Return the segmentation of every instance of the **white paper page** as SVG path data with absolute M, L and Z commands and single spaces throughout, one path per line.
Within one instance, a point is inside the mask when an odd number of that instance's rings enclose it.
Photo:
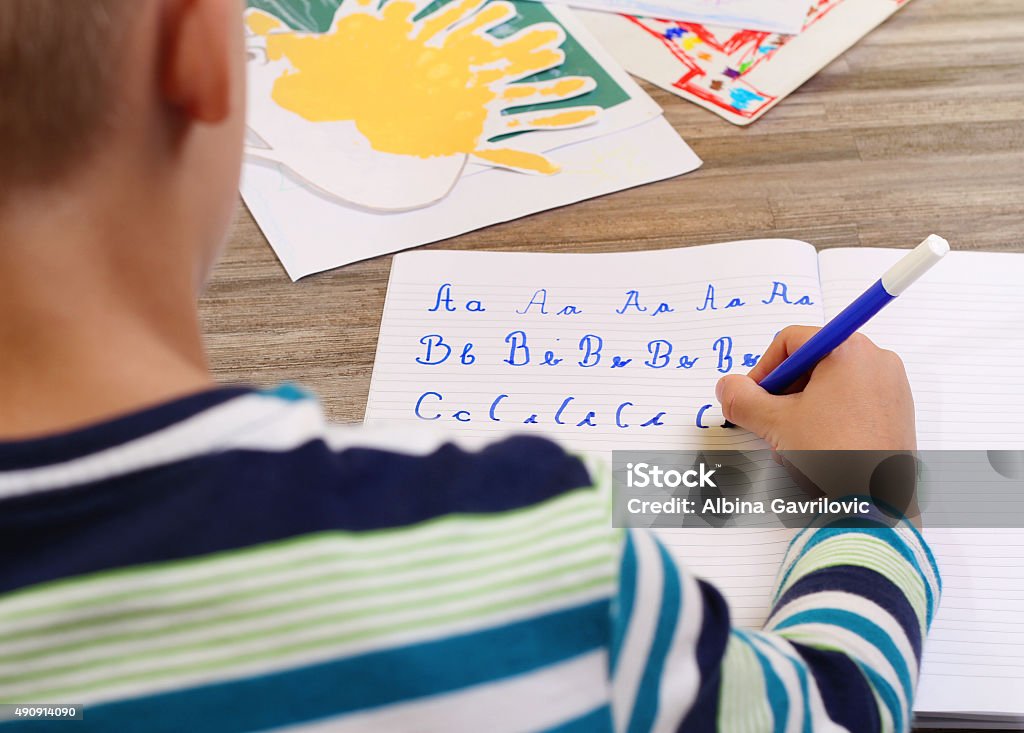
M 714 384 L 725 371 L 745 373 L 744 354 L 760 355 L 776 331 L 792 323 L 821 324 L 816 251 L 808 244 L 785 240 L 762 240 L 684 249 L 592 255 L 455 252 L 413 252 L 395 257 L 385 306 L 366 415 L 367 423 L 412 421 L 482 440 L 493 440 L 506 433 L 526 431 L 556 437 L 572 448 L 603 453 L 614 449 L 751 448 L 764 446 L 745 431 L 696 427 L 696 416 L 701 406 L 714 403 Z M 790 532 L 783 530 L 685 529 L 663 531 L 662 538 L 689 567 L 713 579 L 731 599 L 737 623 L 756 625 L 763 620 L 773 579 Z M 789 304 L 771 296 L 776 283 L 784 283 Z M 512 350 L 525 337 L 531 362 L 512 366 L 525 358 L 525 349 Z M 436 361 L 449 347 L 452 351 L 445 362 L 431 366 L 416 361 Z M 625 367 L 611 368 L 615 356 L 632 360 Z M 463 365 L 461 355 L 468 342 L 472 363 Z M 678 366 L 683 355 L 696 360 L 690 368 Z M 543 365 L 548 350 L 559 365 Z M 571 305 L 582 313 L 557 315 Z M 709 287 L 714 287 L 714 309 L 708 304 Z M 495 399 L 506 394 L 494 408 L 495 422 L 489 415 Z M 422 338 L 433 344 L 429 359 Z M 597 339 L 601 339 L 600 361 L 596 360 Z M 661 302 L 673 310 L 658 313 Z M 559 419 L 558 408 L 571 396 Z M 640 426 L 656 417 L 659 425 Z M 797 305 L 803 295 L 811 303 Z M 545 297 L 544 315 L 538 304 Z
M 662 116 L 639 125 L 600 138 L 560 148 L 549 156 L 564 169 L 559 173 L 545 178 L 493 168 L 462 177 L 448 196 L 431 207 L 405 213 L 379 214 L 339 205 L 304 188 L 276 167 L 246 162 L 240 191 L 246 203 L 292 280 L 364 259 L 444 239 L 487 226 L 690 172 L 702 163 Z
M 473 96 L 448 100 L 457 106 L 446 115 L 471 114 L 479 123 L 472 137 L 440 145 L 445 154 L 429 143 L 418 154 L 398 155 L 387 152 L 367 136 L 372 125 L 355 104 L 346 119 L 312 121 L 295 109 L 282 107 L 275 91 L 299 60 L 268 57 L 266 37 L 252 31 L 247 37 L 247 161 L 285 169 L 292 182 L 300 183 L 313 194 L 325 196 L 339 204 L 382 214 L 419 209 L 443 199 L 460 178 L 494 167 L 473 151 L 503 138 L 513 151 L 543 153 L 568 145 L 595 139 L 650 121 L 661 114 L 661 109 L 600 46 L 567 8 L 550 7 L 541 12 L 550 30 L 564 36 L 567 53 L 562 61 L 553 56 L 544 62 L 555 65 L 543 71 L 561 76 L 578 76 L 583 84 L 574 91 L 585 95 L 573 97 L 587 109 L 585 91 L 593 88 L 607 100 L 584 114 L 597 113 L 581 125 L 534 125 L 534 113 L 517 113 L 515 108 L 499 109 L 496 103 L 475 112 Z M 408 93 L 407 108 L 416 109 L 415 92 L 401 81 L 406 76 L 401 69 L 383 69 L 379 96 L 402 100 Z M 456 54 L 427 62 L 439 89 L 470 60 Z M 343 11 L 340 23 L 353 20 L 352 12 L 368 22 L 391 17 L 369 6 L 361 8 L 354 2 Z M 561 95 L 550 86 L 544 94 L 535 87 L 533 97 L 517 97 L 517 105 L 557 102 Z M 512 80 L 503 78 L 491 81 L 487 89 L 500 101 Z M 421 25 L 437 19 L 436 13 L 418 17 L 409 33 L 415 38 Z M 327 82 L 314 96 L 325 97 L 340 89 Z M 465 18 L 451 32 L 457 34 L 473 24 Z M 440 36 L 434 36 L 430 44 L 438 49 L 446 45 Z M 513 139 L 502 137 L 513 129 L 519 132 Z M 460 6 L 454 12 L 473 11 L 471 6 Z M 383 62 L 367 57 L 366 64 L 379 65 Z M 277 16 L 289 16 L 287 9 L 278 8 Z M 418 119 L 417 113 L 405 114 L 410 121 Z M 576 105 L 561 108 L 566 113 Z
M 953 252 L 866 325 L 862 331 L 884 347 L 897 351 L 904 361 L 914 390 L 920 449 L 1018 449 L 1024 446 L 1024 397 L 1019 366 L 1024 353 L 1024 258 L 1018 254 Z M 905 250 L 872 249 L 831 249 L 820 254 L 820 267 L 827 317 L 832 318 L 904 254 Z
M 572 6 L 632 15 L 669 19 L 704 24 L 716 24 L 734 28 L 790 34 L 798 33 L 802 27 L 811 5 L 810 0 L 555 0 Z
M 1019 364 L 1024 355 L 1024 256 L 1016 254 L 954 252 L 862 329 L 878 344 L 896 351 L 904 359 L 914 392 L 920 449 L 1024 449 L 1024 397 Z M 944 595 L 926 651 L 917 709 L 932 712 L 990 712 L 1024 714 L 1024 559 L 1024 529 L 934 529 L 926 532 L 944 577 Z M 827 317 L 834 316 L 905 252 L 894 250 L 839 250 L 821 252 L 820 267 Z

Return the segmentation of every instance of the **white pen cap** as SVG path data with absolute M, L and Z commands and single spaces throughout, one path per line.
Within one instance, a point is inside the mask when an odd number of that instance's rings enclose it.
M 897 296 L 903 293 L 907 288 L 940 260 L 950 249 L 948 242 L 938 235 L 932 234 L 900 260 L 881 276 L 881 283 L 885 290 L 892 296 Z

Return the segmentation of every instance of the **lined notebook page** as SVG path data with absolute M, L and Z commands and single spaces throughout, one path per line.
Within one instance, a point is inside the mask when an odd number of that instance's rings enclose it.
M 876 342 L 901 354 L 912 383 L 917 411 L 919 448 L 1018 449 L 1024 445 L 1024 399 L 1019 366 L 1024 360 L 1024 258 L 1018 254 L 953 252 L 862 329 Z M 827 317 L 831 318 L 903 255 L 906 251 L 875 249 L 837 249 L 820 253 L 820 269 Z
M 699 429 L 696 416 L 703 405 L 714 404 L 714 384 L 723 373 L 748 371 L 747 355 L 759 356 L 776 331 L 790 323 L 822 324 L 817 254 L 806 242 L 763 240 L 673 250 L 584 255 L 455 252 L 409 252 L 394 258 L 366 414 L 368 423 L 408 421 L 452 431 L 469 439 L 492 440 L 506 433 L 527 431 L 556 438 L 573 449 L 606 453 L 614 449 L 752 448 L 764 445 L 743 430 Z M 697 573 L 713 579 L 730 600 L 737 623 L 757 626 L 763 619 L 772 583 L 790 534 L 787 530 L 680 529 L 659 531 L 665 544 Z M 706 424 L 720 424 L 721 419 L 705 413 Z
M 1024 396 L 1019 365 L 1024 358 L 1024 257 L 1014 254 L 953 252 L 863 329 L 876 343 L 899 353 L 906 365 L 915 397 L 920 449 L 1024 449 Z M 1024 530 L 974 530 L 936 529 L 925 532 L 938 559 L 944 580 L 944 596 L 927 649 L 917 708 L 934 712 L 994 712 L 1024 714 L 1024 551 Z M 837 250 L 822 252 L 819 258 L 826 317 L 831 318 L 904 253 L 892 250 Z
M 816 252 L 809 244 L 786 240 L 766 240 L 647 252 L 582 255 L 463 252 L 410 252 L 394 257 L 365 420 L 369 421 L 415 420 L 474 438 L 491 438 L 510 431 L 544 433 L 574 448 L 595 451 L 632 448 L 753 447 L 758 443 L 747 432 L 697 427 L 699 408 L 714 403 L 714 384 L 723 373 L 745 372 L 778 330 L 791 322 L 821 324 L 822 312 Z

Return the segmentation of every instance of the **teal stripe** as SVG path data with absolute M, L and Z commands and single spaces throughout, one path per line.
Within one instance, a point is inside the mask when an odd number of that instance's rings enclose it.
M 904 710 L 895 692 L 886 680 L 885 680 L 873 669 L 864 665 L 858 664 L 863 673 L 867 676 L 870 683 L 875 689 L 892 715 L 895 731 L 904 731 Z
M 762 669 L 765 682 L 768 701 L 773 717 L 773 733 L 784 733 L 789 713 L 789 696 L 784 684 L 780 679 L 766 656 L 751 639 L 746 632 L 740 629 L 733 629 L 733 633 L 743 641 L 755 654 Z
M 935 601 L 931 587 L 913 552 L 893 530 L 879 526 L 870 528 L 862 527 L 825 527 L 817 530 L 814 536 L 810 538 L 798 556 L 789 565 L 778 583 L 773 604 L 778 602 L 781 589 L 785 587 L 798 562 L 819 544 L 835 537 L 852 534 L 866 535 L 883 541 L 898 553 L 922 579 L 926 600 L 926 621 L 930 628 L 935 608 Z
M 259 393 L 267 396 L 277 398 L 289 402 L 295 402 L 315 399 L 310 393 L 291 383 L 283 383 L 275 387 L 263 390 Z
M 658 622 L 645 669 L 634 705 L 628 729 L 629 733 L 638 733 L 651 730 L 657 714 L 659 703 L 659 690 L 666 659 L 682 612 L 682 590 L 678 570 L 671 557 L 662 545 L 655 540 L 662 566 L 663 578 L 663 593 Z
M 912 524 L 908 522 L 906 526 L 909 528 L 918 541 L 924 553 L 930 567 L 935 577 L 938 589 L 940 596 L 943 588 L 942 578 L 937 562 L 930 547 L 919 530 Z
M 499 627 L 278 672 L 90 706 L 85 711 L 85 724 L 70 725 L 75 730 L 114 731 L 121 733 L 226 733 L 277 728 L 444 694 L 533 673 L 604 648 L 608 632 L 608 601 L 598 601 Z M 65 721 L 15 721 L 0 725 L 0 731 L 53 731 L 65 733 L 70 729 Z
M 799 612 L 774 625 L 773 630 L 778 631 L 807 623 L 820 623 L 843 628 L 860 637 L 876 647 L 893 666 L 908 701 L 913 698 L 913 684 L 906 659 L 887 632 L 876 624 L 861 615 L 840 609 L 830 608 L 818 608 Z
M 631 619 L 635 602 L 636 586 L 636 554 L 631 533 L 627 531 L 620 571 L 620 582 L 619 591 L 614 602 L 613 613 L 613 623 L 610 654 L 610 675 L 614 676 L 626 632 Z

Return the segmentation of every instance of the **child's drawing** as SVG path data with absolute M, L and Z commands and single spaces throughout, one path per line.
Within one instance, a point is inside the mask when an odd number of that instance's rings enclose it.
M 802 32 L 792 35 L 640 17 L 586 15 L 587 24 L 629 70 L 738 124 L 746 124 L 756 119 L 909 0 L 815 0 L 809 11 Z
M 390 0 L 379 7 L 375 0 L 347 0 L 338 7 L 326 32 L 295 30 L 277 16 L 256 8 L 246 11 L 250 56 L 250 155 L 281 164 L 320 191 L 348 203 L 376 210 L 407 210 L 429 205 L 444 197 L 457 182 L 468 159 L 498 167 L 542 175 L 556 174 L 559 168 L 541 153 L 523 150 L 512 133 L 565 129 L 595 123 L 603 109 L 585 104 L 536 109 L 530 105 L 574 99 L 595 89 L 594 78 L 569 75 L 537 82 L 528 78 L 563 64 L 566 33 L 559 24 L 541 21 L 502 38 L 492 32 L 516 16 L 514 5 L 504 1 L 458 0 L 438 6 L 410 0 Z
M 778 96 L 763 91 L 750 84 L 746 78 L 757 66 L 769 60 L 793 36 L 752 30 L 728 30 L 697 24 L 628 17 L 630 21 L 642 28 L 665 45 L 685 68 L 674 85 L 678 90 L 747 119 L 751 119 L 778 100 Z M 813 4 L 805 24 L 805 31 L 843 0 L 819 0 Z

